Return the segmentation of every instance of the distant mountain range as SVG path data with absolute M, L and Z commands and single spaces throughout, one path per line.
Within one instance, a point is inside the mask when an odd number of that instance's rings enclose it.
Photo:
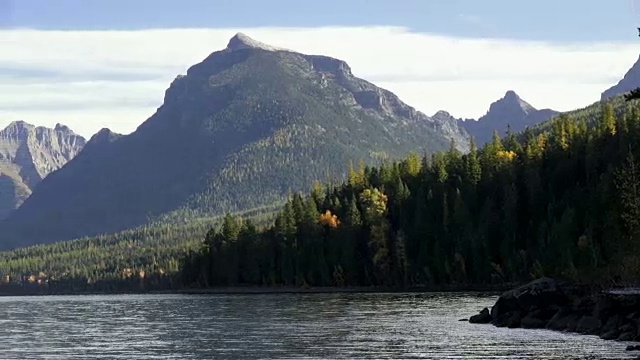
M 4 129 L 0 131 L 0 219 L 5 217 L 22 204 L 25 199 L 31 194 L 36 185 L 50 173 L 60 168 L 77 155 L 85 145 L 85 139 L 71 131 L 68 127 L 58 124 L 54 129 L 33 126 L 22 121 L 14 121 Z
M 403 157 L 409 152 L 430 153 L 447 149 L 453 141 L 458 150 L 467 151 L 471 136 L 480 145 L 490 141 L 494 130 L 503 136 L 508 127 L 514 133 L 542 123 L 560 113 L 549 109 L 536 109 L 510 90 L 502 98 L 491 104 L 487 113 L 479 119 L 457 119 L 444 110 L 428 116 L 403 103 L 397 96 L 353 75 L 347 63 L 331 57 L 304 54 L 263 44 L 243 34 L 236 34 L 225 49 L 215 52 L 174 80 L 166 91 L 163 105 L 132 134 L 122 136 L 104 128 L 87 141 L 62 125 L 47 129 L 16 121 L 0 133 L 0 220 L 0 247 L 9 248 L 114 232 L 144 224 L 153 219 L 172 222 L 248 209 L 281 201 L 289 192 L 307 190 L 314 181 L 343 178 L 350 163 L 376 164 L 383 160 Z M 619 84 L 603 93 L 603 98 L 640 85 L 636 64 Z
M 533 126 L 550 119 L 560 113 L 550 109 L 544 109 L 538 110 L 522 99 L 513 91 L 510 90 L 502 98 L 491 104 L 488 112 L 478 120 L 469 119 L 465 120 L 459 120 L 460 125 L 470 133 L 475 139 L 479 146 L 491 141 L 494 131 L 495 131 L 502 137 L 509 128 L 514 133 L 522 131 L 527 127 Z
M 344 178 L 350 162 L 376 164 L 383 160 L 404 157 L 408 152 L 430 153 L 447 149 L 453 140 L 460 151 L 468 150 L 469 136 L 452 117 L 429 117 L 402 102 L 397 96 L 353 75 L 347 63 L 330 57 L 304 54 L 265 45 L 242 34 L 236 34 L 222 51 L 217 51 L 175 79 L 165 94 L 164 104 L 131 135 L 121 136 L 104 129 L 92 137 L 79 155 L 41 182 L 31 196 L 0 225 L 2 246 L 6 248 L 113 232 L 142 224 L 159 217 L 171 221 L 250 208 L 280 201 L 290 192 L 307 190 L 314 181 Z

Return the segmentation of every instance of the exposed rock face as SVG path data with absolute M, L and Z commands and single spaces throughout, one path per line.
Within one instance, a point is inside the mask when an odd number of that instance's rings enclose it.
M 606 340 L 631 341 L 640 341 L 640 294 L 629 293 L 623 294 L 607 293 L 573 286 L 568 283 L 559 282 L 548 278 L 542 278 L 511 291 L 506 292 L 501 295 L 488 316 L 485 308 L 480 314 L 484 323 L 490 322 L 496 326 L 513 328 L 517 327 L 537 329 L 545 328 L 552 330 L 574 332 L 582 334 L 597 335 Z
M 618 83 L 610 88 L 604 91 L 601 95 L 601 100 L 606 100 L 616 95 L 622 94 L 630 91 L 640 86 L 640 56 L 639 58 Z
M 286 49 L 280 48 L 269 45 L 258 41 L 251 38 L 243 33 L 238 33 L 231 38 L 227 46 L 226 50 L 230 51 L 234 51 L 244 49 L 260 49 L 270 51 L 289 51 Z
M 497 131 L 499 136 L 503 137 L 508 128 L 514 133 L 522 131 L 527 127 L 533 126 L 543 122 L 559 114 L 558 112 L 550 109 L 544 109 L 538 110 L 522 99 L 514 92 L 514 91 L 508 90 L 503 98 L 491 104 L 488 113 L 476 121 L 472 119 L 459 120 L 461 125 L 474 137 L 479 146 L 491 141 L 494 131 Z
M 307 191 L 315 181 L 345 178 L 349 163 L 361 160 L 370 165 L 379 164 L 380 160 L 404 157 L 410 152 L 425 153 L 447 150 L 452 139 L 460 151 L 468 150 L 469 136 L 453 118 L 444 116 L 432 118 L 404 103 L 394 94 L 354 75 L 346 62 L 326 56 L 308 55 L 280 49 L 256 41 L 243 34 L 236 34 L 226 48 L 215 52 L 174 80 L 166 91 L 163 105 L 132 134 L 120 136 L 104 129 L 92 138 L 81 153 L 63 168 L 45 179 L 17 211 L 0 224 L 0 246 L 7 248 L 114 232 L 142 225 L 150 220 L 183 222 L 191 218 L 249 209 L 281 201 L 290 192 Z
M 21 205 L 24 200 L 29 196 L 36 185 L 49 174 L 63 166 L 80 152 L 85 144 L 85 139 L 71 131 L 68 127 L 59 124 L 53 129 L 42 127 L 36 127 L 23 121 L 14 121 L 0 132 L 0 219 L 4 218 L 11 212 Z

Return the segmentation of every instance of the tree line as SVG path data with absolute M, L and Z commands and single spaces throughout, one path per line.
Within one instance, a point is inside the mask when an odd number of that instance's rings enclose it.
M 183 213 L 143 227 L 114 234 L 0 252 L 0 292 L 134 291 L 219 286 L 358 286 L 412 287 L 489 285 L 519 282 L 544 275 L 612 284 L 637 283 L 640 276 L 640 108 L 633 102 L 620 107 L 616 99 L 594 108 L 580 110 L 578 115 L 563 115 L 543 125 L 518 134 L 495 135 L 492 142 L 479 149 L 472 143 L 470 152 L 462 154 L 452 145 L 449 151 L 426 156 L 410 155 L 401 161 L 387 162 L 377 166 L 352 165 L 344 183 L 316 183 L 307 195 L 293 194 L 274 212 L 272 207 L 222 217 L 187 221 Z
M 186 256 L 181 268 L 181 283 L 186 286 L 204 287 L 249 285 L 272 286 L 435 286 L 445 284 L 495 284 L 524 281 L 544 275 L 610 284 L 637 282 L 640 278 L 640 170 L 637 159 L 640 154 L 640 109 L 634 103 L 617 112 L 611 103 L 603 103 L 598 114 L 578 120 L 564 115 L 550 122 L 546 131 L 538 132 L 530 129 L 517 136 L 508 132 L 502 139 L 495 133 L 492 141 L 479 150 L 472 141 L 470 153 L 462 154 L 452 145 L 450 151 L 422 157 L 412 154 L 405 159 L 376 167 L 352 166 L 347 181 L 340 185 L 315 186 L 308 195 L 292 195 L 269 228 L 259 229 L 250 222 L 227 214 L 219 227 L 208 232 L 199 250 Z

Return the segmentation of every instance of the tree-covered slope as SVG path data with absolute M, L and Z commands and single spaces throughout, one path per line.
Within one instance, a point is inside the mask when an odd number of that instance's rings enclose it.
M 527 131 L 521 133 L 531 132 L 537 134 L 551 131 L 555 125 L 568 119 L 573 123 L 588 127 L 598 126 L 605 111 L 609 111 L 612 116 L 623 118 L 630 118 L 634 109 L 636 108 L 636 103 L 624 101 L 624 95 L 620 94 L 609 98 L 607 100 L 599 101 L 582 108 L 565 112 L 553 117 L 549 120 L 530 127 Z
M 565 116 L 553 122 L 550 130 L 518 141 L 514 134 L 502 140 L 497 137 L 478 152 L 473 148 L 467 155 L 452 151 L 427 158 L 410 157 L 403 161 L 351 173 L 348 183 L 303 197 L 295 195 L 285 206 L 270 229 L 260 232 L 228 215 L 221 229 L 207 233 L 202 251 L 187 258 L 183 271 L 185 285 L 202 287 L 242 285 L 339 286 L 418 286 L 509 283 L 527 281 L 544 275 L 606 285 L 636 285 L 640 282 L 640 107 L 632 103 L 625 115 L 616 115 L 609 106 L 589 127 L 584 119 L 577 121 Z
M 202 246 L 202 239 L 211 228 L 220 226 L 222 217 L 209 218 L 191 219 L 187 222 L 176 223 L 158 222 L 112 234 L 89 237 L 50 244 L 19 248 L 12 251 L 0 252 L 0 293 L 14 291 L 22 293 L 31 289 L 35 291 L 109 291 L 155 289 L 183 287 L 177 280 L 183 259 L 191 253 L 198 252 Z M 233 214 L 238 218 L 242 218 L 260 227 L 265 227 L 272 223 L 274 215 L 283 203 L 276 204 L 253 209 Z
M 255 222 L 233 216 L 175 226 L 157 225 L 109 236 L 33 247 L 0 253 L 0 289 L 78 290 L 127 288 L 132 289 L 248 285 L 351 286 L 355 285 L 416 286 L 499 284 L 523 281 L 545 275 L 612 284 L 640 283 L 640 190 L 640 107 L 630 103 L 625 117 L 606 110 L 588 127 L 585 119 L 573 122 L 569 117 L 558 118 L 548 130 L 519 140 L 515 135 L 493 141 L 481 149 L 462 154 L 454 150 L 422 158 L 416 155 L 380 166 L 352 169 L 345 184 L 316 186 L 308 196 L 293 195 L 267 226 L 256 227 Z
M 466 132 L 458 127 L 454 119 L 434 119 L 414 110 L 389 92 L 353 76 L 346 62 L 323 56 L 313 56 L 269 47 L 238 33 L 225 50 L 215 52 L 174 81 L 166 92 L 164 104 L 131 135 L 116 136 L 104 130 L 94 136 L 81 154 L 59 171 L 46 178 L 28 200 L 9 218 L 0 224 L 0 237 L 4 248 L 56 241 L 118 231 L 140 225 L 159 217 L 169 220 L 177 218 L 205 216 L 250 208 L 279 201 L 287 192 L 308 189 L 314 180 L 344 177 L 348 162 L 361 160 L 369 164 L 406 155 L 409 151 L 430 152 L 447 149 L 452 139 L 458 148 L 464 150 L 468 144 Z

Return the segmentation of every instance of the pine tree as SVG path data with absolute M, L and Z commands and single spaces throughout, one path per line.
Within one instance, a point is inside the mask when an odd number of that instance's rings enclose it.
M 632 151 L 629 149 L 623 168 L 617 171 L 616 182 L 621 210 L 620 215 L 621 220 L 628 238 L 628 246 L 632 249 L 640 246 L 640 168 Z
M 466 167 L 465 172 L 467 175 L 469 183 L 474 186 L 480 182 L 482 169 L 478 157 L 476 144 L 473 138 L 470 141 L 470 150 L 466 157 Z
M 616 134 L 616 121 L 615 114 L 613 106 L 609 101 L 603 105 L 602 112 L 601 130 L 603 134 L 612 136 Z

